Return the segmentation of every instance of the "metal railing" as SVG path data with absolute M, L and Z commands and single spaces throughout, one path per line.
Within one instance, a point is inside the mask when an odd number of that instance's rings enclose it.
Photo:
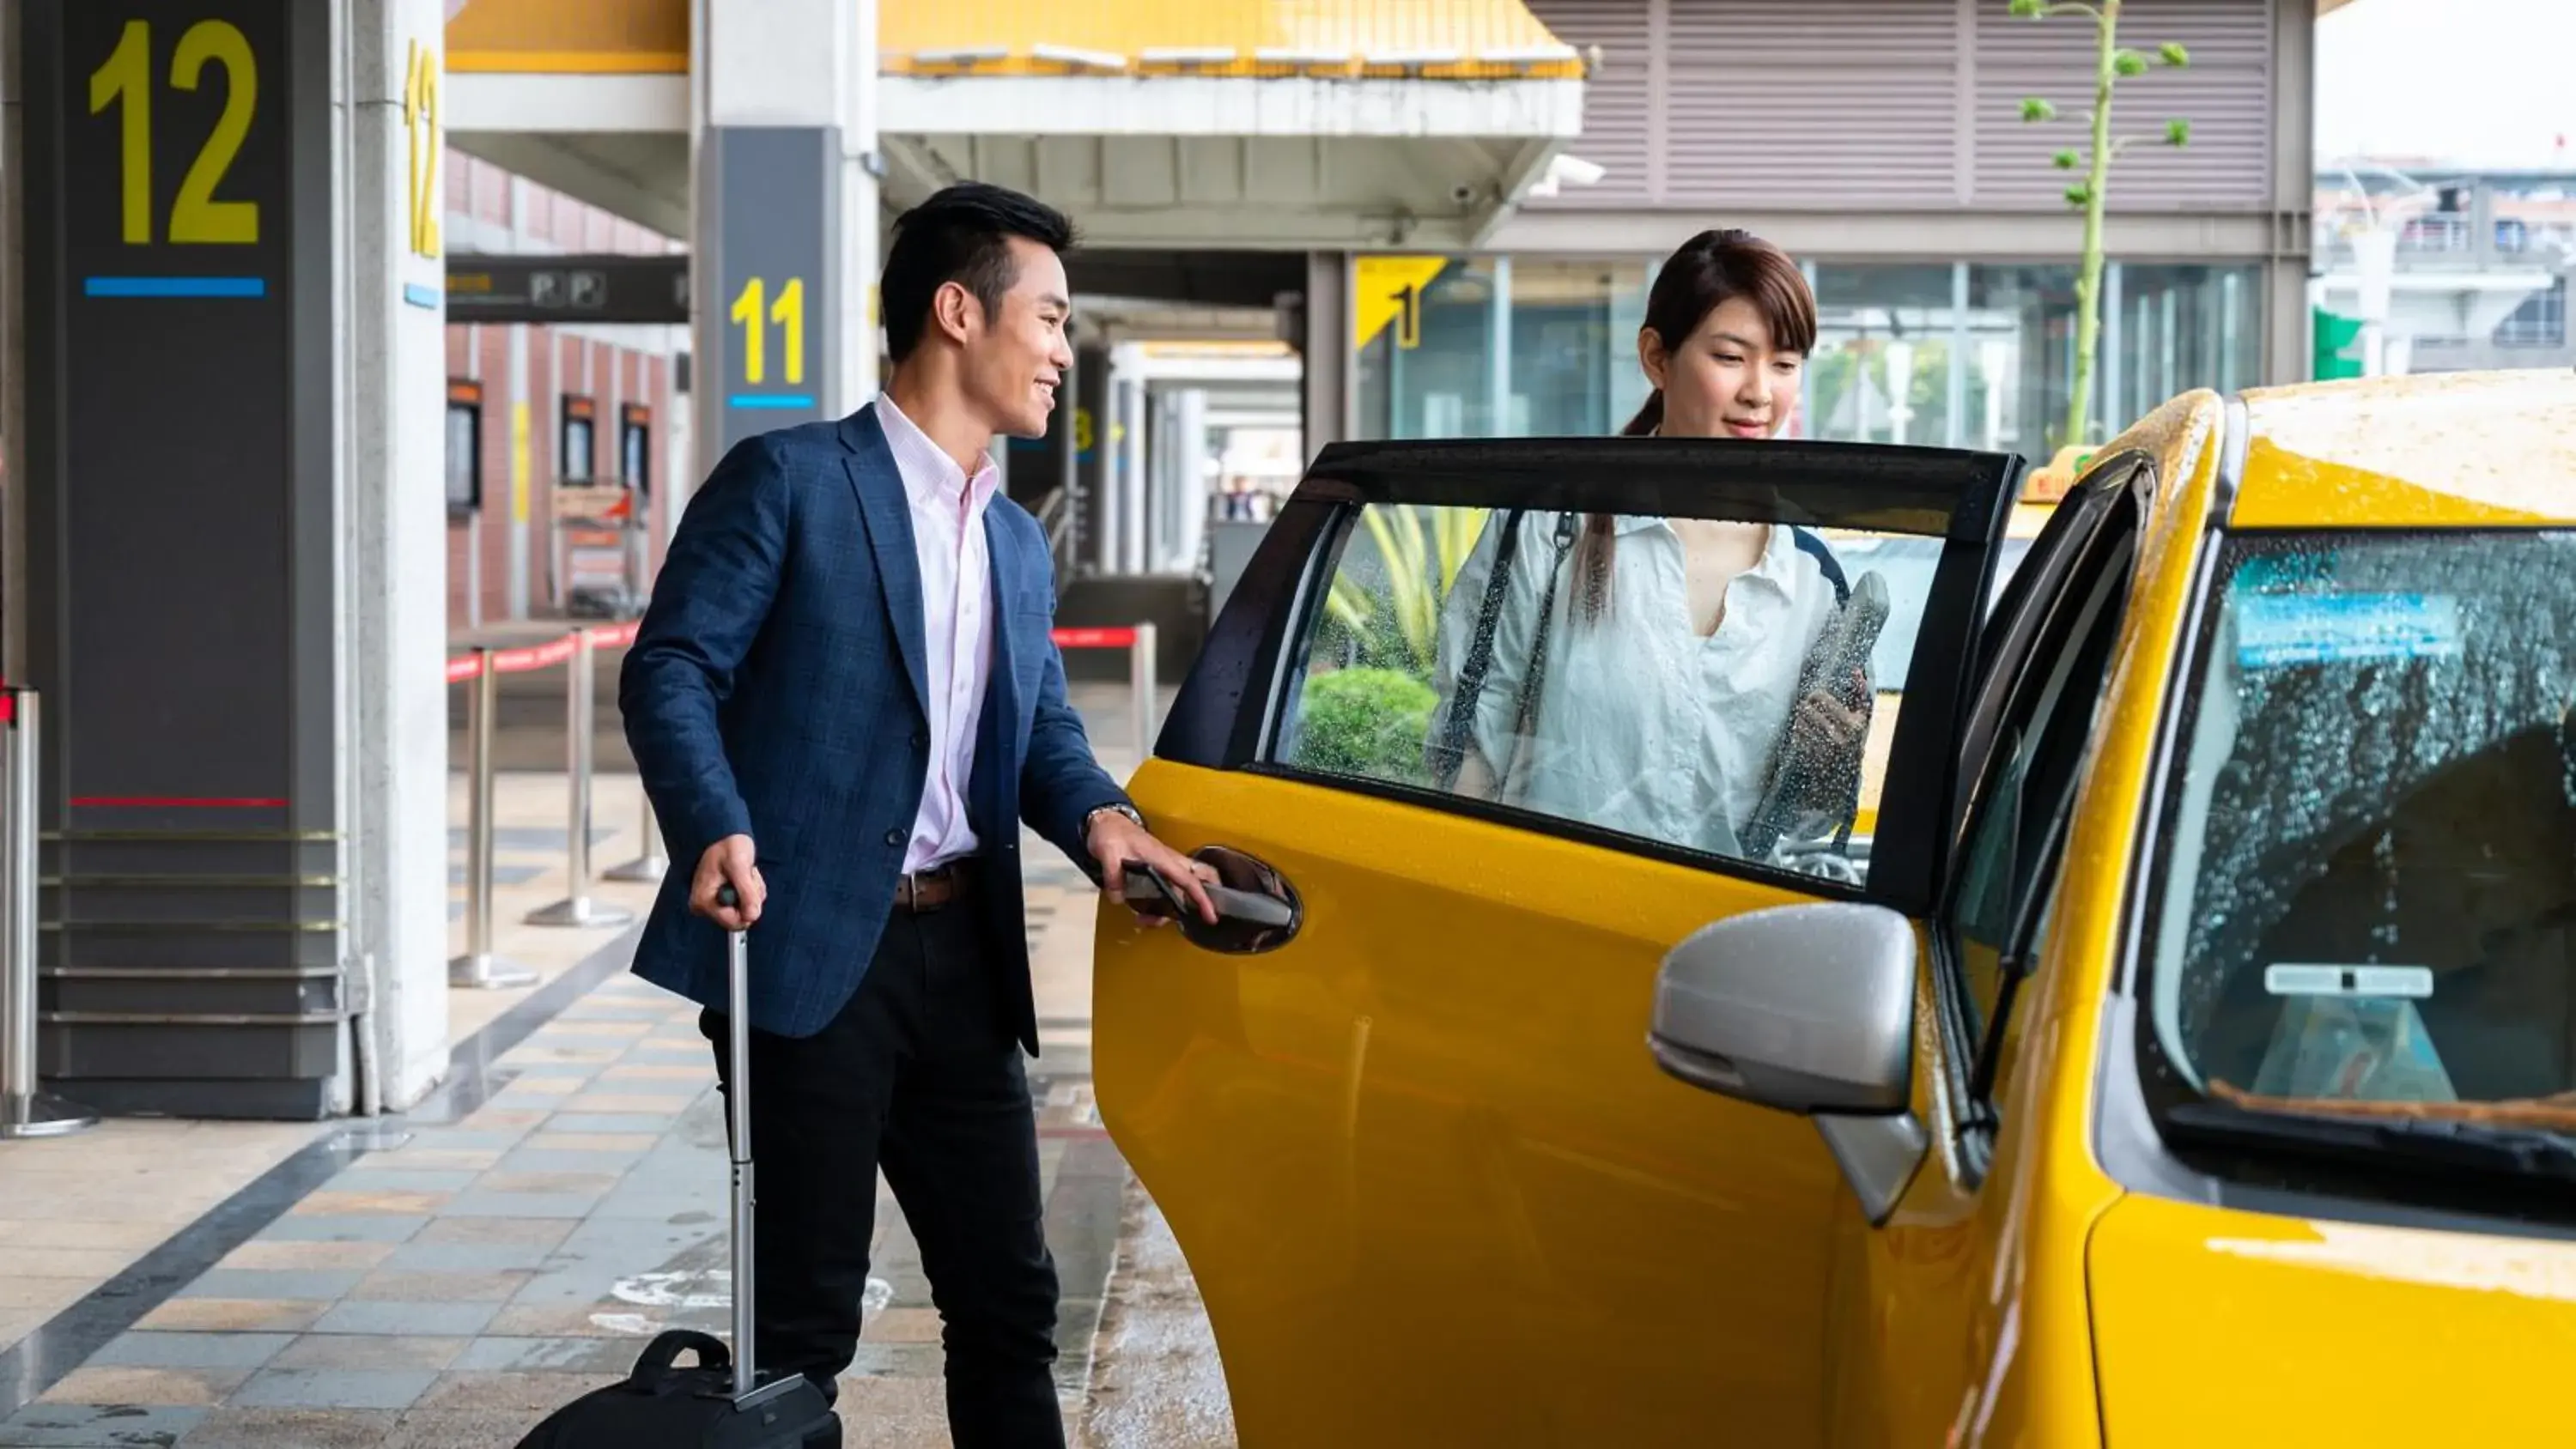
M 565 666 L 566 797 L 566 896 L 525 916 L 527 925 L 591 928 L 629 924 L 634 912 L 594 896 L 590 838 L 594 804 L 597 651 L 632 643 L 636 622 L 576 629 L 546 643 L 512 648 L 480 647 L 447 660 L 445 681 L 473 685 L 467 730 L 468 824 L 466 887 L 467 949 L 449 963 L 450 985 L 470 989 L 512 989 L 535 984 L 538 973 L 498 954 L 494 921 L 497 859 L 497 764 L 495 748 L 500 676 Z M 1129 653 L 1133 748 L 1139 762 L 1151 755 L 1158 721 L 1157 629 L 1150 621 L 1126 627 L 1054 629 L 1052 639 L 1059 649 L 1124 649 Z M 640 855 L 599 874 L 599 880 L 657 882 L 671 869 L 648 793 L 642 803 Z
M 0 801 L 0 870 L 5 870 L 5 884 L 0 884 L 0 942 L 5 944 L 5 958 L 0 958 L 0 1140 L 65 1135 L 96 1124 L 96 1113 L 39 1089 L 37 1066 L 38 1049 L 39 853 L 40 712 L 37 692 L 23 687 L 0 687 L 0 774 L 5 774 L 5 799 Z
M 495 748 L 500 676 L 567 665 L 565 722 L 567 782 L 566 864 L 568 884 L 565 898 L 528 914 L 527 924 L 555 927 L 605 927 L 631 923 L 633 912 L 593 897 L 590 846 L 596 737 L 596 651 L 632 643 L 637 625 L 630 623 L 577 629 L 544 644 L 506 649 L 481 647 L 447 661 L 446 681 L 474 683 L 468 726 L 468 781 L 467 950 L 449 963 L 450 985 L 475 989 L 505 989 L 534 985 L 538 973 L 498 954 L 494 930 L 497 766 Z M 647 802 L 645 857 L 618 868 L 609 879 L 656 880 L 661 872 L 637 873 L 660 858 Z

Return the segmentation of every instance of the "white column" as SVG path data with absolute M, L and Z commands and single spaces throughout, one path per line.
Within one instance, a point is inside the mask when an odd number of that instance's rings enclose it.
M 1489 339 L 1487 353 L 1486 405 L 1487 421 L 1485 436 L 1501 438 L 1517 435 L 1512 416 L 1512 273 L 1510 256 L 1498 255 L 1491 258 L 1491 296 L 1489 306 Z
M 2097 438 L 2105 442 L 2125 428 L 2132 419 L 2122 415 L 2125 377 L 2123 361 L 2126 328 L 2124 324 L 2124 267 L 2118 260 L 2105 263 L 2102 275 L 2103 292 L 2100 302 L 2101 325 L 2098 337 L 2091 425 L 2096 437 L 2067 440 L 2080 446 L 2090 446 Z
M 1146 571 L 1146 551 L 1148 491 L 1146 470 L 1149 464 L 1148 382 L 1142 365 L 1128 368 L 1117 386 L 1121 388 L 1119 414 L 1124 432 L 1120 446 L 1122 459 L 1119 477 L 1121 529 L 1120 573 L 1134 575 Z
M 345 693 L 341 753 L 348 784 L 342 829 L 350 906 L 347 964 L 354 994 L 365 981 L 363 1035 L 376 1093 L 387 1110 L 410 1105 L 438 1079 L 447 1062 L 447 717 L 445 688 L 444 343 L 441 144 L 424 108 L 405 109 L 407 82 L 435 85 L 444 68 L 442 0 L 344 0 L 348 65 L 343 105 L 347 163 L 342 236 L 341 507 L 349 541 L 341 571 Z M 415 215 L 415 196 L 426 197 L 427 217 Z
M 504 505 L 507 510 L 507 619 L 524 621 L 530 613 L 530 493 L 535 483 L 531 475 L 534 449 L 529 360 L 529 328 L 515 324 L 508 328 L 506 396 L 498 421 L 505 434 Z M 510 243 L 513 252 L 526 249 L 522 229 L 527 181 L 514 175 L 508 182 Z
M 1182 390 L 1177 399 L 1174 443 L 1176 490 L 1172 572 L 1188 573 L 1197 567 L 1203 543 L 1211 499 L 1208 477 L 1208 393 L 1204 387 Z
M 669 407 L 656 407 L 655 426 L 668 430 L 662 475 L 654 484 L 661 508 L 660 542 L 666 549 L 701 472 L 694 435 L 698 419 L 695 394 L 677 387 L 677 359 L 691 346 L 686 328 L 673 328 L 663 355 L 671 361 L 668 375 L 673 381 Z
M 831 8 L 846 32 L 838 49 L 845 65 L 840 80 L 842 99 L 841 252 L 846 268 L 839 294 L 844 300 L 840 365 L 837 375 L 841 396 L 834 410 L 846 414 L 867 402 L 877 391 L 880 328 L 877 286 L 881 268 L 879 226 L 881 160 L 877 140 L 878 58 L 878 0 L 843 0 Z
M 479 630 L 483 624 L 482 587 L 482 556 L 485 521 L 494 503 L 490 477 L 483 472 L 484 445 L 493 423 L 488 397 L 478 404 L 475 468 L 481 477 L 480 494 L 475 507 L 465 516 L 464 580 L 465 624 L 469 630 Z M 478 324 L 469 324 L 466 330 L 466 377 L 479 383 L 483 380 L 482 359 L 483 328 Z
M 1953 262 L 1949 346 L 1947 350 L 1944 442 L 1947 447 L 1961 448 L 1969 434 L 1966 412 L 1972 343 L 1969 319 L 1971 296 L 1971 277 L 1967 261 Z

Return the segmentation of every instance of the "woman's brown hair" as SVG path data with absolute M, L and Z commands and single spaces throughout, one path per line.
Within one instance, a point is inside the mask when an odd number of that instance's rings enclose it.
M 1751 303 L 1763 319 L 1775 349 L 1807 354 L 1813 347 L 1818 329 L 1814 296 L 1799 266 L 1782 248 L 1740 229 L 1711 229 L 1692 237 L 1664 262 L 1651 288 L 1644 322 L 1668 352 L 1678 351 L 1706 318 L 1723 303 L 1739 297 Z M 1588 514 L 1576 555 L 1575 578 L 1585 620 L 1597 620 L 1609 607 L 1615 521 L 1610 514 Z M 1642 436 L 1656 432 L 1664 418 L 1665 398 L 1658 387 L 1622 430 L 1623 435 Z

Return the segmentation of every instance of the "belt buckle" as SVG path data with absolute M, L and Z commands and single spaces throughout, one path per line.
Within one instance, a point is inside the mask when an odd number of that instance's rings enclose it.
M 951 866 L 944 864 L 919 871 L 905 873 L 899 881 L 898 900 L 906 909 L 917 912 L 936 908 L 940 901 L 931 899 L 937 887 L 951 881 L 953 874 Z

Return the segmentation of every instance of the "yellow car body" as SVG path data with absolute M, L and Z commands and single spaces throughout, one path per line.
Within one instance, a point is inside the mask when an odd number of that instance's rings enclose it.
M 1891 787 L 1916 788 L 1905 762 L 1955 764 L 1956 780 L 1861 805 L 1886 823 L 1861 883 L 1827 884 L 1452 802 L 1434 789 L 1298 767 L 1283 751 L 1324 589 L 1357 510 L 1412 502 L 1548 507 L 1542 445 L 1374 445 L 1327 451 L 1238 587 L 1133 793 L 1161 836 L 1186 850 L 1221 846 L 1270 870 L 1297 923 L 1252 949 L 1214 949 L 1104 902 L 1096 942 L 1094 1067 L 1103 1122 L 1168 1219 L 1202 1290 L 1245 1447 L 1470 1445 L 2062 1446 L 2548 1443 L 2568 1436 L 2547 1366 L 2576 1348 L 2576 1217 L 2481 1167 L 2453 1177 L 2381 1176 L 2374 1159 L 2176 1136 L 2185 1113 L 2146 1087 L 2147 946 L 2184 758 L 2182 725 L 2221 556 L 2239 540 L 2384 535 L 2575 548 L 2576 377 L 2553 371 L 2181 396 L 2100 450 L 1991 612 L 1924 624 L 1912 680 L 1945 648 L 1975 652 L 1956 699 L 1910 691 Z M 1660 1054 L 1681 944 L 1704 928 L 1818 903 L 1910 919 L 1899 1097 L 1863 1117 L 1789 1111 L 1687 1080 Z M 2040 839 L 2030 913 L 1997 930 L 1962 925 L 1978 841 Z M 1769 460 L 1720 443 L 1706 456 L 1768 477 L 1741 494 L 1836 507 L 1838 453 L 1822 444 Z M 1997 461 L 1944 545 L 1980 571 L 2002 544 L 2022 473 Z M 2226 1109 L 2225 1130 L 2320 1129 L 2305 1100 Z M 2027 838 L 2020 793 L 2069 760 L 2056 826 Z M 1853 469 L 1941 472 L 1961 455 L 1878 448 L 1848 454 Z M 2098 692 L 2042 689 L 2054 650 L 2101 672 Z M 2377 649 L 2354 615 L 2326 613 L 2322 648 Z M 2059 754 L 2011 743 L 2021 704 Z M 1914 865 L 1920 839 L 1923 890 L 1881 880 Z

